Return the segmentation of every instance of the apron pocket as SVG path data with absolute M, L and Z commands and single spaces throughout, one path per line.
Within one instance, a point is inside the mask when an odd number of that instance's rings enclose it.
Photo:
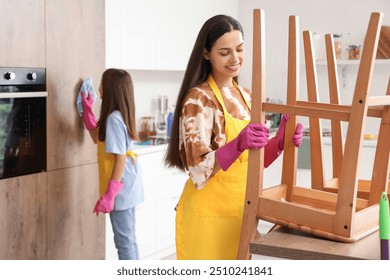
M 245 182 L 240 182 L 240 178 L 236 175 L 231 175 L 224 172 L 218 172 L 206 185 L 203 189 L 194 192 L 194 210 L 196 215 L 201 216 L 238 216 L 239 210 L 243 205 L 245 185 Z

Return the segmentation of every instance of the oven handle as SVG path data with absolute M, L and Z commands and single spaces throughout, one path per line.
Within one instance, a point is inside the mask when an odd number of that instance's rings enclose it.
M 0 99 L 7 98 L 27 98 L 42 97 L 46 97 L 48 96 L 48 92 L 44 91 L 39 91 L 41 92 L 12 92 L 0 93 Z

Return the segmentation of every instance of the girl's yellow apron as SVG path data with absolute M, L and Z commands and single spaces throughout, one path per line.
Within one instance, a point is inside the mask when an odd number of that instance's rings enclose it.
M 244 151 L 240 156 L 230 167 L 227 171 L 219 170 L 208 182 L 203 189 L 197 190 L 194 185 L 191 178 L 187 182 L 184 189 L 177 207 L 176 222 L 176 247 L 178 259 L 204 259 L 202 260 L 213 259 L 219 260 L 226 259 L 236 259 L 241 231 L 246 185 L 248 158 L 248 151 Z M 235 119 L 228 113 L 223 101 L 222 96 L 211 74 L 208 79 L 208 83 L 213 91 L 217 99 L 222 106 L 225 118 L 225 130 L 227 142 L 233 140 L 250 121 Z M 249 109 L 250 105 L 241 93 Z M 238 90 L 237 84 L 233 83 Z
M 115 158 L 113 154 L 107 153 L 105 151 L 105 142 L 99 141 L 98 142 L 98 147 L 97 156 L 98 160 L 99 180 L 99 192 L 100 196 L 103 196 L 108 186 L 108 183 L 111 178 L 114 165 L 115 161 Z M 130 156 L 134 162 L 137 156 L 136 154 L 129 150 L 126 152 L 126 156 Z

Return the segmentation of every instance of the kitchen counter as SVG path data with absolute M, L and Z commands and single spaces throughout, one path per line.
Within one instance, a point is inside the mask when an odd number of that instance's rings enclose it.
M 363 139 L 362 143 L 362 147 L 373 147 L 375 148 L 377 144 L 377 139 Z M 327 145 L 331 145 L 332 144 L 332 140 L 331 136 L 327 136 L 322 138 L 323 140 L 323 144 Z M 310 139 L 310 137 L 308 136 L 304 136 L 304 139 Z M 345 137 L 344 135 L 344 141 L 345 139 L 346 135 Z
M 138 155 L 153 153 L 162 151 L 166 151 L 168 144 L 163 144 L 153 145 L 145 144 L 139 145 L 141 144 L 135 144 L 134 147 L 134 153 L 136 153 Z

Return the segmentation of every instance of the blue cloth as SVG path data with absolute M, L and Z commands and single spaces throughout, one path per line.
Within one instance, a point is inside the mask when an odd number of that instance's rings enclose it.
M 134 164 L 131 157 L 129 155 L 126 159 L 125 168 L 121 180 L 124 185 L 119 194 L 115 197 L 114 210 L 118 211 L 133 208 L 144 201 L 144 189 L 141 168 L 137 157 Z M 107 153 L 125 155 L 128 150 L 133 151 L 133 143 L 128 132 L 127 128 L 119 111 L 115 110 L 108 116 L 107 121 L 106 128 L 105 151 Z
M 83 114 L 83 110 L 81 93 L 82 94 L 84 94 L 88 99 L 88 93 L 92 94 L 94 102 L 98 98 L 93 88 L 92 81 L 92 80 L 89 76 L 88 78 L 84 80 L 80 88 L 76 102 L 78 113 L 79 111 L 80 118 Z
M 112 228 L 114 235 L 114 241 L 118 256 L 119 260 L 139 260 L 139 252 L 136 237 L 136 232 L 135 228 L 136 220 L 135 208 L 131 208 L 126 210 L 120 211 L 114 211 L 110 212 L 110 217 Z

